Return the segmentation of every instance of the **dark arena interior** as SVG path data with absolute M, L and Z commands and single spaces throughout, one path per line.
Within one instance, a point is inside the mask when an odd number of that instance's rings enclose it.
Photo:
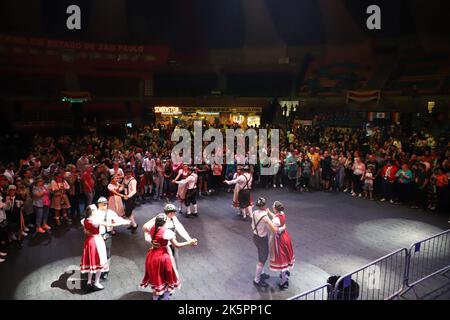
M 377 0 L 172 0 L 158 1 L 136 0 L 0 0 L 0 269 L 0 300 L 176 300 L 290 300 L 290 304 L 305 300 L 450 300 L 450 125 L 450 1 Z

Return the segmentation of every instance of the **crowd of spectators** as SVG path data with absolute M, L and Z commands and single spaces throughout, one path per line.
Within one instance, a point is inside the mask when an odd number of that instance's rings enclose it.
M 122 216 L 121 200 L 123 188 L 122 184 L 125 168 L 131 168 L 138 182 L 138 198 L 140 202 L 160 200 L 175 197 L 177 185 L 172 183 L 183 164 L 180 160 L 173 162 L 170 157 L 175 142 L 170 141 L 174 126 L 155 125 L 147 128 L 131 130 L 120 136 L 101 136 L 91 132 L 82 136 L 66 135 L 54 137 L 36 135 L 31 142 L 31 148 L 26 158 L 0 166 L 0 262 L 5 261 L 6 247 L 14 243 L 20 246 L 21 240 L 33 230 L 38 233 L 45 233 L 53 227 L 65 224 L 79 223 L 85 207 L 103 196 L 109 199 L 110 205 Z M 280 126 L 280 157 L 267 160 L 251 166 L 256 188 L 287 188 L 294 193 L 314 191 L 335 192 L 348 192 L 354 197 L 406 205 L 416 208 L 449 214 L 450 144 L 447 133 L 435 137 L 424 129 L 407 135 L 398 127 L 360 129 L 311 127 L 289 124 Z M 231 163 L 219 164 L 204 162 L 196 167 L 199 178 L 198 191 L 200 195 L 209 196 L 222 191 L 231 191 L 222 183 L 224 179 L 231 179 L 237 170 L 237 160 Z M 275 166 L 275 174 L 268 176 L 260 174 L 262 167 Z M 192 130 L 192 123 L 182 125 Z

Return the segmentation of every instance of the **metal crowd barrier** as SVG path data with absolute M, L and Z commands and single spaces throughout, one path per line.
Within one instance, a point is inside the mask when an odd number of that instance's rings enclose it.
M 333 288 L 330 284 L 326 284 L 306 292 L 300 294 L 295 296 L 288 299 L 286 300 L 330 300 L 333 296 Z
M 412 289 L 418 299 L 419 297 L 413 287 L 425 280 L 438 274 L 444 274 L 450 271 L 450 229 L 423 240 L 412 244 L 409 249 L 403 248 L 396 251 L 374 261 L 356 270 L 341 276 L 334 285 L 329 283 L 287 299 L 290 300 L 386 300 L 395 298 L 403 295 Z
M 403 291 L 408 252 L 406 248 L 402 248 L 368 264 L 354 271 L 340 277 L 337 281 L 335 286 L 334 295 L 334 300 L 384 300 L 391 299 L 398 296 Z
M 444 274 L 450 270 L 450 230 L 447 230 L 431 237 L 415 243 L 410 246 L 407 272 L 405 278 L 405 283 L 408 288 L 401 294 L 403 295 L 408 291 L 412 289 L 418 299 L 419 298 L 414 288 L 418 284 L 423 281 L 440 273 Z

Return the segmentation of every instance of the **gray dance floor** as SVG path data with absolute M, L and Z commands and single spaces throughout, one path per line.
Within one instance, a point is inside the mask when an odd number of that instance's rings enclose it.
M 250 220 L 242 221 L 231 204 L 231 194 L 223 193 L 219 196 L 201 197 L 199 201 L 200 217 L 190 219 L 179 217 L 192 237 L 198 238 L 199 246 L 179 249 L 179 269 L 182 286 L 174 295 L 173 299 L 226 299 L 239 300 L 284 299 L 325 283 L 329 275 L 341 275 L 400 248 L 449 228 L 449 217 L 435 215 L 425 211 L 413 210 L 407 207 L 353 198 L 346 194 L 315 192 L 299 194 L 282 189 L 266 190 L 256 189 L 253 197 L 264 196 L 269 201 L 281 200 L 286 206 L 288 228 L 292 237 L 297 263 L 291 275 L 289 290 L 281 291 L 277 288 L 278 274 L 270 273 L 269 289 L 257 289 L 252 285 L 257 255 L 252 239 Z M 148 247 L 141 230 L 135 235 L 121 227 L 113 240 L 113 253 L 110 277 L 104 284 L 106 289 L 100 292 L 86 293 L 84 289 L 85 285 L 77 271 L 82 251 L 83 233 L 76 225 L 54 228 L 51 235 L 32 235 L 25 240 L 22 249 L 11 249 L 7 262 L 0 265 L 0 299 L 151 299 L 151 291 L 139 289 L 139 284 L 144 272 L 144 261 Z M 450 295 L 450 279 L 437 275 L 418 289 L 425 299 L 448 299 Z M 141 227 L 149 218 L 162 211 L 163 202 L 154 201 L 139 206 L 136 210 L 137 219 Z

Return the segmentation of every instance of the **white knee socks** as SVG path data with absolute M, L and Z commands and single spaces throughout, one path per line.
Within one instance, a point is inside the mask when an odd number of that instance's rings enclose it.
M 100 278 L 102 273 L 101 271 L 97 271 L 95 275 L 95 284 L 98 285 L 100 284 Z
M 87 283 L 88 285 L 92 284 L 92 281 L 93 273 L 91 272 L 88 273 L 88 278 Z

